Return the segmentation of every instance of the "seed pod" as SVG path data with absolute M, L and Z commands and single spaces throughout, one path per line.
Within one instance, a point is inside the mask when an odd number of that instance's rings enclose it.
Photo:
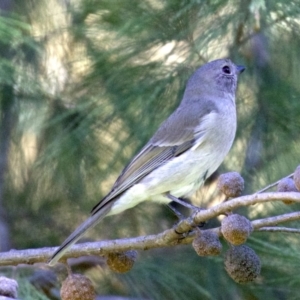
M 221 174 L 218 179 L 217 185 L 220 191 L 222 191 L 228 198 L 232 197 L 236 197 L 240 196 L 244 188 L 244 180 L 238 172 L 227 172 L 229 173 Z
M 2 299 L 1 295 L 3 298 L 8 297 L 11 299 L 17 299 L 18 288 L 18 284 L 16 280 L 12 279 L 2 276 L 0 276 L 0 298 Z
M 220 254 L 222 249 L 222 245 L 217 234 L 214 232 L 210 230 L 201 230 L 197 235 L 193 241 L 192 245 L 194 249 L 199 256 L 215 256 Z
M 277 186 L 277 192 L 298 192 L 297 188 L 296 188 L 294 180 L 290 178 L 284 178 L 280 180 Z M 282 202 L 287 205 L 294 203 L 293 201 L 289 200 L 283 200 Z
M 260 273 L 261 269 L 261 263 L 259 258 L 253 249 L 244 245 L 239 246 L 232 246 L 226 253 L 224 262 L 226 271 L 231 278 L 238 283 L 245 283 L 250 282 L 256 279 Z
M 137 252 L 133 250 L 130 250 L 125 252 L 121 252 L 109 253 L 107 257 L 107 264 L 111 270 L 112 270 L 119 273 L 124 273 L 130 270 L 133 266 L 137 256 Z
M 221 223 L 221 231 L 224 237 L 227 241 L 233 245 L 240 245 L 246 242 L 246 241 L 250 235 L 253 230 L 253 227 L 250 221 L 246 218 L 245 217 L 238 214 L 232 214 L 227 217 L 224 218 Z
M 61 290 L 60 292 L 62 300 L 95 300 L 96 296 L 94 288 L 91 282 L 88 278 L 83 275 L 77 274 L 71 275 L 70 274 L 62 284 Z

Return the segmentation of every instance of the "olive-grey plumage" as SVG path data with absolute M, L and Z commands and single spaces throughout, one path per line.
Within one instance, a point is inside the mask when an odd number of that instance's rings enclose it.
M 170 194 L 176 197 L 186 197 L 194 193 L 203 183 L 221 164 L 231 147 L 235 136 L 236 128 L 236 118 L 235 95 L 238 75 L 243 71 L 244 67 L 235 65 L 228 59 L 220 59 L 208 63 L 197 69 L 189 79 L 180 105 L 160 127 L 150 140 L 123 170 L 110 191 L 93 209 L 90 217 L 77 228 L 63 243 L 54 254 L 49 264 L 54 265 L 72 245 L 91 227 L 95 225 L 106 216 L 116 214 L 147 200 L 167 203 L 171 201 L 166 195 Z

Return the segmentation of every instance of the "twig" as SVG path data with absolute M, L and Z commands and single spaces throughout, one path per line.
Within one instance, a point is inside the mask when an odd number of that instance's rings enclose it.
M 198 211 L 195 216 L 192 216 L 193 219 L 190 221 L 191 217 L 180 222 L 179 225 L 183 222 L 183 229 L 185 229 L 185 224 L 188 220 L 190 227 L 195 222 L 199 224 L 217 216 L 236 209 L 240 207 L 249 206 L 262 203 L 274 201 L 290 200 L 296 202 L 300 202 L 300 192 L 273 192 L 271 193 L 267 193 L 257 194 L 257 193 L 250 195 L 242 196 L 217 205 L 209 209 L 203 210 Z M 176 229 L 176 230 L 180 230 L 180 227 Z
M 295 221 L 300 219 L 300 212 L 292 212 L 290 213 L 282 214 L 282 215 L 265 218 L 252 221 L 252 225 L 254 228 L 255 229 L 259 229 L 263 227 L 270 226 L 275 226 L 280 223 L 287 222 Z
M 282 179 L 279 180 L 269 185 L 257 192 L 255 193 L 261 193 L 277 185 Z M 295 174 L 293 173 L 289 175 L 283 178 L 289 178 L 293 176 Z
M 291 233 L 295 233 L 300 234 L 300 229 L 295 228 L 281 227 L 263 227 L 258 230 L 258 231 L 267 232 L 280 232 Z

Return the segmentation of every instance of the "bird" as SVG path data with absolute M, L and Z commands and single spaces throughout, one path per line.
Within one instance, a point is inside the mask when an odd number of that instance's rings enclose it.
M 144 201 L 153 201 L 168 204 L 172 201 L 176 201 L 182 204 L 181 198 L 190 196 L 198 190 L 209 176 L 220 166 L 232 146 L 236 134 L 237 122 L 235 96 L 239 74 L 245 70 L 245 66 L 235 65 L 230 59 L 226 58 L 211 61 L 199 67 L 188 80 L 181 102 L 174 112 L 164 121 L 149 141 L 133 158 L 120 174 L 109 192 L 92 210 L 90 215 L 61 245 L 52 256 L 48 263 L 51 266 L 55 265 L 71 247 L 75 243 L 85 234 L 87 230 L 100 222 L 104 217 L 120 213 Z

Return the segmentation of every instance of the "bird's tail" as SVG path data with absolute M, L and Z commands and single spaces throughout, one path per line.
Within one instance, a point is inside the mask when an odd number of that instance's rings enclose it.
M 112 205 L 108 202 L 107 204 L 94 214 L 93 214 L 76 229 L 75 230 L 61 245 L 55 252 L 48 263 L 51 266 L 55 265 L 70 247 L 78 241 L 85 233 L 88 229 L 93 227 L 99 222 L 107 215 L 110 210 Z

